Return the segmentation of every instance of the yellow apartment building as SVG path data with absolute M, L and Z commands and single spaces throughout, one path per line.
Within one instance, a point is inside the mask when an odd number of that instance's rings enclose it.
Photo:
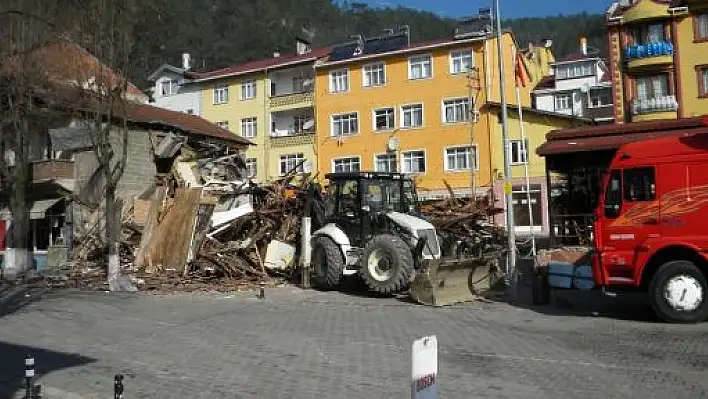
M 285 55 L 275 53 L 273 57 L 206 73 L 201 73 L 195 81 L 201 88 L 201 107 L 202 117 L 252 141 L 257 144 L 248 149 L 246 162 L 249 175 L 257 181 L 268 181 L 283 175 L 292 170 L 301 172 L 317 170 L 315 151 L 314 87 L 315 83 L 313 65 L 316 60 L 329 52 L 327 48 L 310 50 L 308 44 L 299 41 L 296 53 Z
M 685 118 L 708 113 L 708 3 L 704 0 L 625 0 L 611 6 L 607 12 L 607 22 L 610 47 L 610 63 L 614 90 L 615 116 L 618 123 L 648 120 Z
M 363 39 L 333 47 L 330 55 L 315 63 L 315 99 L 317 130 L 317 158 L 320 172 L 368 170 L 381 171 L 398 171 L 415 175 L 421 198 L 447 196 L 445 181 L 460 195 L 491 188 L 494 182 L 494 154 L 490 145 L 491 125 L 498 118 L 482 106 L 488 101 L 500 98 L 496 39 L 484 31 L 465 29 L 454 37 L 411 45 L 407 32 L 398 32 L 371 39 Z M 515 40 L 510 32 L 505 32 L 502 39 L 508 100 L 515 98 L 513 57 Z M 522 102 L 526 107 L 530 102 L 529 89 L 523 88 Z
M 546 135 L 552 130 L 575 127 L 592 123 L 591 119 L 540 110 L 524 106 L 519 114 L 518 105 L 509 105 L 507 109 L 508 115 L 508 130 L 510 146 L 508 157 L 510 161 L 512 193 L 515 224 L 517 233 L 528 233 L 532 231 L 542 234 L 548 234 L 550 227 L 549 215 L 548 186 L 545 159 L 537 154 L 535 150 L 546 141 Z M 504 196 L 503 174 L 504 168 L 503 158 L 504 152 L 501 118 L 497 117 L 496 123 L 491 123 L 492 172 L 495 177 L 494 196 L 500 199 Z M 489 114 L 500 115 L 501 105 L 496 102 L 488 102 Z M 495 221 L 504 224 L 504 215 L 498 215 Z

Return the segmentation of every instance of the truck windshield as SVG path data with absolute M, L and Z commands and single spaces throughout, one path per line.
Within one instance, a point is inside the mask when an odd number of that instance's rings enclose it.
M 604 211 L 605 217 L 611 218 L 615 218 L 619 216 L 622 201 L 621 178 L 621 172 L 618 170 L 612 170 L 610 176 L 605 194 L 604 203 Z

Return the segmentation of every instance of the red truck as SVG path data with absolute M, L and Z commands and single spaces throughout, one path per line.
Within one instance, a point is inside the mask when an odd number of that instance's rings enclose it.
M 668 323 L 696 323 L 708 319 L 708 135 L 699 134 L 690 136 L 658 138 L 624 145 L 616 153 L 604 177 L 602 190 L 595 213 L 591 264 L 579 265 L 551 261 L 539 278 L 543 280 L 542 291 L 551 287 L 578 289 L 600 288 L 611 293 L 623 290 L 640 290 L 646 293 L 657 316 Z

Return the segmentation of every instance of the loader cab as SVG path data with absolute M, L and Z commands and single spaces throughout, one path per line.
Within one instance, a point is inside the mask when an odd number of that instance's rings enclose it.
M 396 173 L 362 172 L 332 173 L 325 176 L 329 181 L 333 196 L 330 201 L 328 221 L 335 223 L 343 229 L 353 245 L 358 246 L 371 234 L 381 227 L 382 220 L 380 216 L 388 212 L 397 212 L 416 216 L 420 215 L 420 211 L 413 181 L 404 175 Z

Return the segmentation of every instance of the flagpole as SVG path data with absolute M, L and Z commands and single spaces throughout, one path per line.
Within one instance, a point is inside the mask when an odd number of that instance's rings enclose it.
M 526 143 L 525 131 L 523 123 L 523 108 L 521 103 L 521 99 L 519 83 L 519 79 L 522 79 L 522 83 L 525 87 L 525 79 L 523 73 L 523 64 L 520 59 L 521 55 L 516 51 L 514 58 L 515 64 L 515 75 L 516 97 L 518 108 L 520 130 L 520 134 L 524 152 L 524 173 L 526 188 L 526 193 L 529 217 L 529 223 L 531 235 L 532 254 L 535 258 L 536 254 L 536 247 L 534 227 L 533 210 L 531 202 L 529 171 L 529 164 L 530 160 Z
M 499 0 L 494 0 L 497 36 L 497 47 L 499 66 L 502 127 L 504 170 L 504 185 L 506 216 L 506 224 L 508 240 L 508 251 L 506 259 L 507 264 L 505 276 L 505 282 L 511 293 L 512 299 L 516 300 L 516 285 L 517 281 L 516 264 L 516 256 L 515 231 L 512 198 L 511 193 L 511 171 L 509 159 L 510 153 L 510 146 L 508 134 L 508 121 L 505 78 L 503 49 L 502 46 L 502 37 Z

